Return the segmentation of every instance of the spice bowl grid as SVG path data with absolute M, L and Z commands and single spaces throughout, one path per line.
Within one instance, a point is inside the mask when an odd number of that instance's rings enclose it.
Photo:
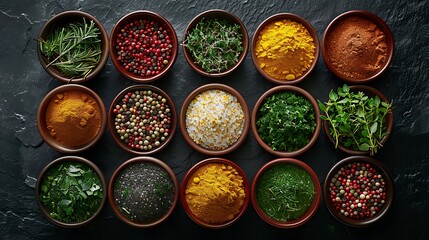
M 45 71 L 49 74 L 55 79 L 61 82 L 66 83 L 75 83 L 79 84 L 87 81 L 97 76 L 102 70 L 106 64 L 109 55 L 109 51 L 108 47 L 109 43 L 109 39 L 106 31 L 100 21 L 93 16 L 83 11 L 72 10 L 70 11 L 66 11 L 59 13 L 47 21 L 44 25 L 39 33 L 38 37 L 37 46 L 37 54 L 40 62 Z M 44 40 L 57 29 L 61 28 L 73 23 L 84 23 L 83 20 L 84 18 L 88 25 L 93 20 L 95 27 L 99 29 L 99 33 L 101 44 L 101 53 L 100 58 L 98 63 L 91 71 L 88 75 L 82 76 L 73 77 L 67 76 L 58 68 L 54 66 L 56 64 L 50 64 L 50 62 L 42 52 L 39 46 L 42 40 Z
M 340 161 L 333 166 L 326 176 L 324 183 L 323 190 L 326 206 L 333 217 L 342 223 L 352 227 L 366 227 L 374 224 L 386 215 L 392 204 L 394 193 L 394 184 L 388 170 L 384 164 L 377 160 L 366 156 L 350 156 Z M 352 165 L 357 163 L 361 164 L 360 166 Z M 330 189 L 335 185 L 336 189 Z M 361 212 L 364 215 L 360 216 Z

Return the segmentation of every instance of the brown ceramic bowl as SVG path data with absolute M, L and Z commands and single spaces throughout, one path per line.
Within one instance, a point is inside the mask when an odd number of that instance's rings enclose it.
M 305 163 L 299 160 L 291 158 L 279 158 L 271 161 L 262 166 L 258 171 L 255 176 L 252 186 L 252 193 L 251 198 L 253 206 L 257 213 L 264 221 L 273 226 L 280 228 L 295 228 L 300 226 L 304 224 L 310 220 L 314 215 L 318 209 L 321 199 L 322 195 L 320 183 L 316 174 L 312 168 Z M 261 207 L 258 201 L 257 196 L 257 192 L 259 181 L 264 172 L 274 166 L 280 164 L 290 164 L 295 165 L 301 168 L 307 172 L 311 178 L 314 184 L 314 197 L 311 204 L 308 208 L 303 215 L 295 219 L 287 221 L 280 221 L 273 218 L 268 215 Z
M 217 9 L 213 9 L 201 13 L 194 18 L 188 25 L 185 31 L 182 43 L 186 42 L 186 40 L 189 34 L 196 26 L 201 20 L 206 19 L 224 19 L 232 24 L 236 24 L 240 26 L 240 31 L 243 36 L 242 44 L 243 50 L 239 58 L 237 63 L 228 69 L 222 72 L 218 73 L 210 73 L 205 70 L 195 62 L 189 49 L 183 44 L 182 45 L 182 49 L 186 60 L 191 67 L 193 69 L 200 74 L 207 77 L 222 77 L 226 76 L 230 74 L 238 68 L 244 61 L 247 54 L 249 42 L 247 29 L 242 21 L 238 17 L 233 14 L 223 10 Z
M 109 50 L 111 59 L 113 63 L 116 68 L 121 74 L 129 79 L 139 83 L 146 83 L 154 81 L 162 77 L 171 69 L 175 62 L 178 54 L 178 42 L 175 30 L 171 24 L 167 19 L 160 15 L 156 13 L 150 11 L 142 10 L 138 10 L 140 11 L 135 11 L 128 14 L 123 17 L 116 23 L 111 32 Z M 117 37 L 119 33 L 120 35 L 122 29 L 128 24 L 135 21 L 139 21 L 140 20 L 148 20 L 153 21 L 161 26 L 166 29 L 170 37 L 171 45 L 172 45 L 170 57 L 168 64 L 157 74 L 153 75 L 144 76 L 128 71 L 122 64 L 118 59 L 118 53 L 116 49 Z M 143 41 L 137 41 L 141 43 Z M 146 46 L 145 50 L 148 48 Z
M 179 188 L 177 180 L 175 174 L 169 166 L 165 163 L 159 159 L 147 156 L 140 156 L 128 160 L 121 164 L 114 172 L 109 182 L 108 191 L 108 197 L 109 203 L 116 216 L 122 221 L 127 224 L 133 227 L 140 228 L 149 228 L 154 227 L 160 224 L 166 220 L 170 216 L 174 209 L 178 201 L 179 195 Z M 131 166 L 135 164 L 139 164 L 142 163 L 147 163 L 155 165 L 162 168 L 171 178 L 175 191 L 173 200 L 171 205 L 168 211 L 161 217 L 151 222 L 142 222 L 134 221 L 125 215 L 120 211 L 115 198 L 114 194 L 114 190 L 117 183 L 118 185 L 117 179 L 124 170 Z
M 368 95 L 369 96 L 378 96 L 382 102 L 389 102 L 385 96 L 380 92 L 374 88 L 368 86 L 360 85 L 356 85 L 354 86 L 350 86 L 350 90 L 353 91 L 360 91 Z M 391 112 L 387 114 L 386 120 L 387 128 L 387 132 L 389 132 L 389 134 L 384 137 L 380 142 L 381 146 L 384 146 L 392 132 L 393 128 L 394 121 L 393 120 L 393 113 L 391 110 Z M 354 150 L 350 148 L 343 146 L 339 141 L 338 147 L 340 150 L 348 154 L 353 155 L 366 155 L 370 154 L 370 151 L 366 151 Z M 323 122 L 325 132 L 328 138 L 334 145 L 335 147 L 335 141 L 333 137 L 331 135 L 329 131 L 329 123 L 326 119 Z
M 290 13 L 280 13 L 272 16 L 263 21 L 258 27 L 254 34 L 252 38 L 251 50 L 252 58 L 254 64 L 259 73 L 265 78 L 270 81 L 276 84 L 295 84 L 300 82 L 304 80 L 314 69 L 317 63 L 319 55 L 319 42 L 316 30 L 313 27 L 308 21 L 301 17 L 297 15 Z M 315 47 L 315 52 L 313 61 L 310 67 L 303 74 L 303 75 L 293 80 L 280 80 L 273 77 L 267 74 L 260 66 L 258 59 L 257 59 L 255 50 L 258 37 L 263 29 L 268 25 L 275 21 L 283 20 L 284 19 L 288 19 L 295 22 L 302 24 L 308 31 L 311 36 L 312 36 Z
M 108 117 L 108 124 L 111 135 L 117 144 L 124 150 L 128 152 L 133 154 L 144 155 L 148 155 L 153 154 L 160 151 L 167 146 L 169 142 L 173 139 L 175 132 L 177 124 L 177 118 L 175 106 L 173 101 L 166 92 L 154 86 L 150 85 L 134 85 L 126 88 L 119 93 L 112 102 L 109 110 Z M 160 146 L 150 149 L 151 150 L 134 149 L 130 147 L 123 141 L 122 141 L 115 127 L 115 115 L 114 110 L 116 106 L 127 93 L 137 91 L 141 91 L 144 90 L 149 90 L 158 93 L 166 99 L 171 111 L 171 121 L 169 131 L 169 135 L 165 137 L 165 140 L 161 142 Z
M 44 215 L 54 224 L 61 227 L 66 228 L 73 228 L 82 227 L 87 225 L 94 221 L 101 212 L 103 208 L 106 201 L 107 195 L 107 186 L 102 171 L 95 164 L 88 160 L 84 158 L 76 156 L 65 156 L 54 160 L 44 167 L 42 171 L 40 172 L 36 186 L 36 199 L 39 207 Z M 40 199 L 41 191 L 41 187 L 42 181 L 45 177 L 45 175 L 50 168 L 58 165 L 59 164 L 69 163 L 70 162 L 80 163 L 90 167 L 96 173 L 100 180 L 102 186 L 101 187 L 103 190 L 103 197 L 99 207 L 96 211 L 91 217 L 84 221 L 80 222 L 63 222 L 58 220 L 51 217 L 48 208 L 44 206 Z
M 251 121 L 252 131 L 254 136 L 257 141 L 265 150 L 274 155 L 281 157 L 291 157 L 300 155 L 309 150 L 315 143 L 320 133 L 321 128 L 322 124 L 320 117 L 320 110 L 315 99 L 312 96 L 312 95 L 303 89 L 295 86 L 286 85 L 282 85 L 270 89 L 263 94 L 258 100 L 255 105 L 252 114 Z M 283 151 L 273 150 L 268 144 L 263 141 L 258 132 L 258 129 L 256 125 L 259 109 L 265 101 L 265 99 L 273 94 L 281 92 L 288 92 L 286 91 L 292 92 L 306 99 L 310 102 L 314 109 L 316 125 L 315 130 L 308 143 L 303 147 L 294 151 Z
M 197 224 L 206 228 L 215 229 L 225 228 L 232 225 L 240 219 L 244 213 L 248 205 L 250 197 L 250 189 L 249 185 L 248 180 L 244 172 L 238 165 L 231 161 L 223 158 L 209 158 L 199 162 L 189 169 L 182 180 L 180 192 L 180 198 L 184 209 L 188 216 Z M 237 171 L 240 176 L 242 177 L 243 181 L 245 197 L 244 198 L 244 202 L 239 211 L 239 212 L 234 215 L 232 219 L 221 223 L 211 223 L 204 220 L 200 218 L 195 214 L 191 210 L 186 200 L 186 195 L 187 185 L 189 181 L 193 181 L 193 178 L 191 178 L 198 169 L 208 164 L 215 164 L 226 165 L 230 166 Z
M 250 117 L 248 108 L 244 98 L 240 94 L 238 91 L 229 86 L 222 84 L 217 84 L 213 83 L 204 85 L 196 89 L 188 95 L 183 104 L 181 109 L 180 116 L 180 129 L 185 139 L 189 145 L 196 150 L 204 154 L 212 156 L 218 155 L 216 156 L 227 154 L 233 151 L 239 147 L 244 141 L 247 135 L 250 123 Z M 222 150 L 215 150 L 206 148 L 198 144 L 189 136 L 186 125 L 186 113 L 189 105 L 194 98 L 199 94 L 209 90 L 220 90 L 230 94 L 236 97 L 242 108 L 244 115 L 244 125 L 240 136 L 237 141 L 228 147 Z
M 92 20 L 100 31 L 100 33 L 102 52 L 99 63 L 92 71 L 88 76 L 84 77 L 79 77 L 71 78 L 65 75 L 59 71 L 59 69 L 53 66 L 46 67 L 49 63 L 41 51 L 39 45 L 39 41 L 37 44 L 37 53 L 41 64 L 46 71 L 54 78 L 64 83 L 82 83 L 91 79 L 98 75 L 104 67 L 107 61 L 109 53 L 108 52 L 108 36 L 102 24 L 96 18 L 89 14 L 85 12 L 79 11 L 65 11 L 56 15 L 49 20 L 42 28 L 38 36 L 38 39 L 44 39 L 54 30 L 61 27 L 71 23 L 79 22 L 83 22 L 84 17 L 87 23 L 88 23 Z
M 352 156 L 341 160 L 333 166 L 327 175 L 324 184 L 323 188 L 326 205 L 331 214 L 339 221 L 349 226 L 354 227 L 364 227 L 372 225 L 382 218 L 386 214 L 390 208 L 392 204 L 394 193 L 394 184 L 392 180 L 391 176 L 387 168 L 379 161 L 369 157 L 365 156 Z M 347 169 L 347 164 L 357 163 L 370 164 L 383 178 L 384 182 L 386 197 L 384 204 L 374 216 L 365 218 L 357 219 L 346 216 L 340 213 L 331 202 L 332 197 L 329 189 L 332 183 L 331 181 L 335 176 L 341 168 Z
M 102 137 L 105 131 L 107 122 L 107 116 L 104 103 L 97 93 L 87 87 L 81 85 L 75 84 L 67 84 L 58 87 L 52 90 L 44 97 L 39 106 L 37 114 L 37 124 L 38 130 L 43 140 L 51 147 L 58 151 L 69 154 L 74 153 L 78 153 L 87 150 L 95 145 Z M 97 104 L 99 108 L 101 117 L 101 124 L 97 134 L 92 138 L 87 140 L 87 143 L 77 146 L 69 146 L 61 143 L 54 138 L 47 127 L 46 118 L 46 114 L 48 107 L 50 103 L 57 95 L 68 91 L 79 91 L 93 98 Z
M 322 41 L 322 55 L 325 63 L 329 70 L 335 75 L 341 79 L 347 82 L 355 84 L 362 84 L 367 83 L 375 79 L 388 69 L 392 59 L 394 50 L 394 41 L 392 33 L 390 29 L 386 23 L 380 18 L 374 14 L 370 12 L 362 10 L 353 10 L 341 14 L 331 21 L 327 27 L 324 33 Z M 384 33 L 386 46 L 386 52 L 385 61 L 383 65 L 376 71 L 370 74 L 365 74 L 365 76 L 358 76 L 354 77 L 343 73 L 336 68 L 334 63 L 330 60 L 330 54 L 333 50 L 328 47 L 333 32 L 337 29 L 339 25 L 347 21 L 352 17 L 356 17 L 365 19 L 370 21 Z M 339 61 L 344 62 L 348 60 L 343 57 Z M 333 44 L 338 46 L 337 42 Z M 355 67 L 356 69 L 356 64 L 353 64 Z

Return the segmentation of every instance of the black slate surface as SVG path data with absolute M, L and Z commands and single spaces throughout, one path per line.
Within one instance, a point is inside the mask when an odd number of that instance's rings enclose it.
M 429 180 L 429 123 L 428 44 L 429 40 L 428 1 L 334 1 L 330 0 L 304 1 L 243 0 L 239 1 L 138 1 L 78 0 L 74 1 L 56 0 L 0 1 L 0 118 L 0 147 L 0 239 L 7 239 L 143 239 L 305 239 L 321 237 L 323 239 L 425 239 L 429 237 L 427 225 Z M 107 203 L 99 219 L 87 227 L 73 230 L 60 228 L 53 225 L 42 215 L 36 204 L 34 188 L 40 171 L 46 164 L 62 155 L 46 145 L 38 134 L 35 117 L 38 105 L 47 92 L 61 84 L 50 77 L 42 68 L 36 56 L 36 37 L 45 22 L 55 14 L 65 10 L 80 10 L 88 12 L 98 18 L 109 33 L 118 19 L 132 11 L 142 9 L 154 11 L 166 17 L 172 23 L 181 41 L 186 26 L 191 19 L 202 11 L 214 8 L 228 10 L 241 18 L 247 27 L 251 37 L 259 24 L 270 15 L 281 12 L 290 12 L 300 15 L 312 23 L 321 39 L 324 29 L 333 18 L 346 11 L 354 9 L 369 10 L 384 19 L 393 32 L 396 46 L 394 58 L 388 71 L 378 79 L 368 85 L 375 87 L 394 102 L 394 130 L 388 142 L 375 158 L 383 162 L 391 171 L 395 184 L 395 200 L 387 216 L 374 226 L 360 229 L 348 227 L 335 220 L 329 213 L 323 200 L 318 211 L 311 221 L 298 229 L 284 230 L 272 227 L 261 220 L 250 204 L 241 220 L 231 227 L 220 230 L 207 230 L 195 224 L 185 213 L 180 203 L 167 221 L 154 229 L 143 230 L 130 227 L 118 220 Z M 249 54 L 243 65 L 231 76 L 221 79 L 209 79 L 200 76 L 187 65 L 180 48 L 178 59 L 171 72 L 154 84 L 169 93 L 179 110 L 187 94 L 197 87 L 212 82 L 226 83 L 238 90 L 245 98 L 251 110 L 258 97 L 266 90 L 274 86 L 257 73 Z M 168 163 L 181 181 L 186 171 L 195 163 L 208 157 L 190 149 L 178 129 L 174 138 L 165 150 L 154 156 Z M 133 156 L 119 149 L 107 130 L 102 140 L 94 149 L 80 155 L 91 160 L 99 166 L 108 180 L 116 167 Z M 322 184 L 329 169 L 338 161 L 347 155 L 335 149 L 322 131 L 315 146 L 307 153 L 297 158 L 309 164 L 317 173 Z M 250 181 L 261 166 L 275 157 L 262 150 L 250 132 L 245 142 L 239 149 L 225 157 L 234 161 L 242 167 Z M 119 74 L 109 60 L 101 74 L 86 85 L 96 91 L 108 107 L 116 94 L 124 88 L 135 84 Z M 315 98 L 326 101 L 329 90 L 343 84 L 329 72 L 320 56 L 316 69 L 308 79 L 298 85 L 311 93 Z

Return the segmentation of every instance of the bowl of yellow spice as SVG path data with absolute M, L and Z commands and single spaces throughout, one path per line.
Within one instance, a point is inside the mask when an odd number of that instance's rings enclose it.
M 76 84 L 66 84 L 58 87 L 50 91 L 43 99 L 39 106 L 37 114 L 37 124 L 40 135 L 47 144 L 58 151 L 65 153 L 77 153 L 88 149 L 95 145 L 101 138 L 105 130 L 107 122 L 107 116 L 102 99 L 92 90 L 84 86 Z
M 186 174 L 182 182 L 182 186 L 180 190 L 180 196 L 183 207 L 190 218 L 195 222 L 203 227 L 216 229 L 228 227 L 237 221 L 244 213 L 248 205 L 250 197 L 250 190 L 248 181 L 244 172 L 237 164 L 229 160 L 221 158 L 209 158 L 194 165 Z
M 279 84 L 295 84 L 305 79 L 313 70 L 317 62 L 319 53 L 319 41 L 315 30 L 310 23 L 301 17 L 290 13 L 279 13 L 268 18 L 259 25 L 252 39 L 251 49 L 252 59 L 257 69 L 265 78 L 274 83 Z

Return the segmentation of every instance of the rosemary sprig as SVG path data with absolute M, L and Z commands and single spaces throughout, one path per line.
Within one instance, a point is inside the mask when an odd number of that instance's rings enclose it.
M 49 62 L 45 67 L 55 66 L 65 75 L 72 78 L 79 77 L 87 77 L 96 66 L 101 58 L 101 47 L 100 30 L 95 25 L 94 21 L 91 20 L 90 24 L 87 24 L 85 19 L 83 19 L 83 23 L 71 23 L 64 27 L 55 29 L 46 39 L 39 39 L 39 46 L 41 51 Z

